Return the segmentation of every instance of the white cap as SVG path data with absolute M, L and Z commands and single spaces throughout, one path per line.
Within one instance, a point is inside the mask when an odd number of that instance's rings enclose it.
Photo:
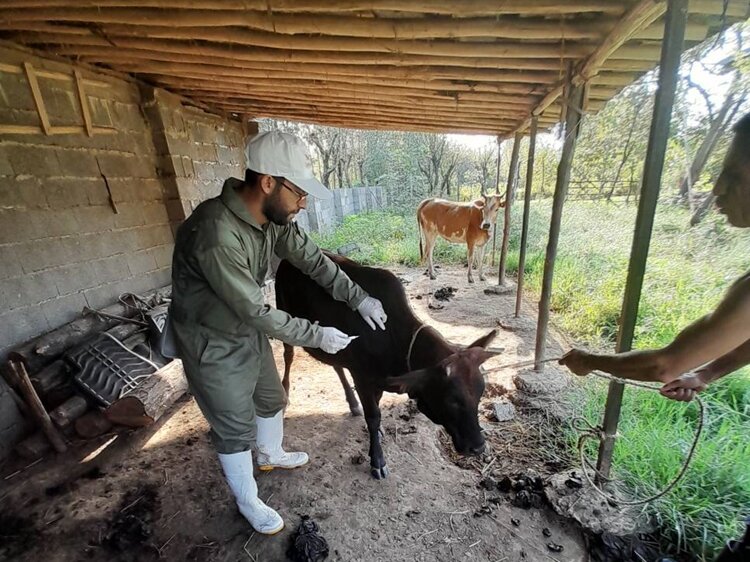
M 313 196 L 320 199 L 331 199 L 333 195 L 327 188 L 314 177 L 308 148 L 302 140 L 295 135 L 279 131 L 272 131 L 258 134 L 248 141 L 245 151 L 247 166 L 250 170 L 260 174 L 286 178 L 296 186 Z

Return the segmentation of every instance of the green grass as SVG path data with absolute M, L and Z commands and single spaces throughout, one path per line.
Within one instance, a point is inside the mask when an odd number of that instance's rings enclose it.
M 648 508 L 672 543 L 710 561 L 727 539 L 739 533 L 739 521 L 750 505 L 750 371 L 745 369 L 711 385 L 703 395 L 709 411 L 705 431 L 688 474 L 677 488 Z M 688 228 L 688 212 L 662 205 L 657 213 L 635 340 L 635 348 L 663 346 L 688 324 L 712 309 L 733 279 L 750 268 L 750 233 L 730 228 L 721 217 L 712 216 L 696 228 Z M 565 209 L 555 274 L 552 303 L 554 323 L 587 347 L 611 351 L 615 343 L 636 209 L 589 203 L 569 203 Z M 614 464 L 617 475 L 638 496 L 650 495 L 664 487 L 677 473 L 694 434 L 698 406 L 672 402 L 654 393 L 628 389 L 625 395 Z M 374 213 L 349 217 L 335 233 L 316 237 L 321 245 L 333 249 L 354 241 L 361 247 L 352 257 L 365 263 L 417 265 L 419 258 L 417 230 L 413 214 Z M 550 207 L 542 201 L 532 207 L 526 274 L 529 293 L 537 296 L 540 291 Z M 582 415 L 595 424 L 600 423 L 607 387 L 592 378 L 580 386 Z M 437 262 L 458 264 L 465 261 L 465 247 L 441 242 L 436 249 Z M 515 208 L 508 268 L 515 273 L 518 263 L 520 209 Z

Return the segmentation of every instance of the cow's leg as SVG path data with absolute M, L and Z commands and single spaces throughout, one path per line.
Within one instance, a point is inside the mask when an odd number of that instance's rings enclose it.
M 468 283 L 474 283 L 473 273 L 471 265 L 473 264 L 475 247 L 472 242 L 467 242 L 468 255 L 467 262 L 469 264 L 468 271 Z
M 479 278 L 482 282 L 485 280 L 484 271 L 484 261 L 486 249 L 488 244 L 486 243 L 480 247 L 477 253 L 478 257 L 478 268 Z
M 382 391 L 378 391 L 368 387 L 363 388 L 357 383 L 357 391 L 361 400 L 369 435 L 370 445 L 369 451 L 370 461 L 370 472 L 372 477 L 379 480 L 387 477 L 389 473 L 382 449 L 380 428 L 381 420 L 381 414 L 379 406 L 379 402 L 382 396 Z
M 433 252 L 437 238 L 436 234 L 428 231 L 424 231 L 425 241 L 425 254 L 427 257 L 428 267 L 428 271 L 430 278 L 434 280 L 436 277 L 434 267 L 433 256 Z
M 289 382 L 291 367 L 295 354 L 294 350 L 294 346 L 284 343 L 283 345 L 284 373 L 282 381 L 282 385 L 286 393 L 287 397 L 287 404 L 289 404 Z
M 345 395 L 350 411 L 353 416 L 362 416 L 363 412 L 360 406 L 356 396 L 347 379 L 343 368 L 335 366 L 333 367 L 337 374 L 343 387 Z

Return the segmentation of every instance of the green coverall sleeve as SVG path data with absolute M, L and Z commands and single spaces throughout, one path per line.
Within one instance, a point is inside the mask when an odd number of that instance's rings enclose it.
M 308 347 L 317 347 L 321 344 L 322 334 L 321 329 L 307 320 L 294 317 L 265 303 L 262 291 L 253 276 L 247 263 L 247 259 L 240 249 L 225 245 L 206 248 L 197 255 L 199 265 L 205 278 L 218 297 L 238 316 L 245 322 L 259 331 L 289 344 Z
M 342 271 L 340 267 L 323 254 L 320 249 L 305 232 L 301 230 L 296 223 L 290 223 L 284 227 L 278 238 L 275 249 L 276 254 L 283 259 L 287 259 L 293 265 L 312 279 L 332 296 L 336 300 L 347 303 L 352 310 L 356 310 L 359 305 L 368 295 L 359 285 L 355 283 Z

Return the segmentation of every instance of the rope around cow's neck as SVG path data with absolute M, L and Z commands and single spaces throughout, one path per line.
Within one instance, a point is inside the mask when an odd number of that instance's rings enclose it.
M 411 340 L 406 357 L 407 371 L 411 371 L 411 365 L 410 360 L 413 348 L 417 337 L 421 330 L 428 326 L 425 324 L 421 324 L 420 326 L 414 333 Z
M 603 427 L 591 425 L 584 417 L 577 417 L 573 419 L 571 425 L 581 433 L 577 444 L 581 466 L 581 471 L 589 484 L 596 492 L 609 501 L 621 506 L 635 506 L 649 503 L 663 496 L 673 489 L 686 473 L 692 460 L 703 430 L 705 422 L 706 406 L 699 396 L 695 396 L 700 412 L 694 438 L 681 470 L 677 475 L 663 490 L 645 499 L 634 501 L 622 501 L 609 494 L 596 485 L 587 469 L 592 470 L 601 480 L 610 481 L 610 479 L 601 474 L 591 463 L 586 456 L 584 449 L 587 440 L 592 439 L 600 441 L 605 437 Z M 659 388 L 645 383 L 623 379 L 597 371 L 592 371 L 592 375 L 603 379 L 652 391 L 658 392 Z M 537 364 L 534 359 L 520 362 L 498 366 L 484 371 L 485 374 L 511 368 L 517 368 Z M 540 364 L 559 360 L 563 357 L 554 357 L 541 360 Z

